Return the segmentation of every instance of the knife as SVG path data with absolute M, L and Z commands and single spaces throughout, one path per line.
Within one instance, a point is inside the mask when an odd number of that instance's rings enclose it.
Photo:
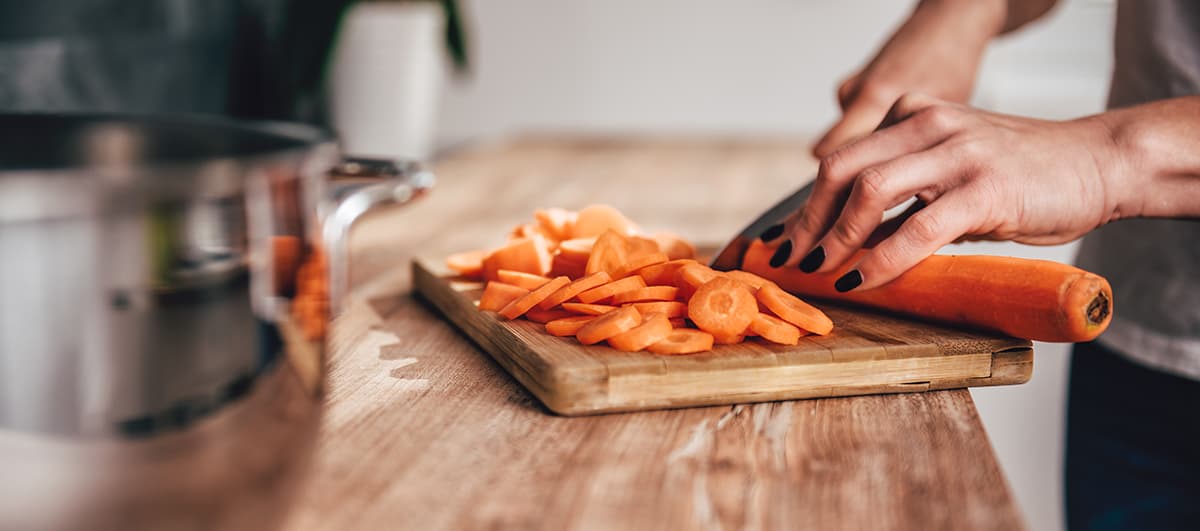
M 747 226 L 736 236 L 718 251 L 710 263 L 711 267 L 718 270 L 729 270 L 741 268 L 743 257 L 751 242 L 758 238 L 763 231 L 780 222 L 791 213 L 802 206 L 811 194 L 815 181 L 815 177 L 805 185 L 771 207 Z

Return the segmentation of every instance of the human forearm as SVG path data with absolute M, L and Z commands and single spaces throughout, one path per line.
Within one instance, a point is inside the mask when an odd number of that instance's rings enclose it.
M 1174 217 L 1193 218 L 1200 217 L 1200 96 L 1191 96 L 1150 103 L 1108 112 L 1094 117 L 1109 130 L 1114 156 L 1107 164 L 1106 187 L 1113 206 L 1112 219 L 1135 217 Z

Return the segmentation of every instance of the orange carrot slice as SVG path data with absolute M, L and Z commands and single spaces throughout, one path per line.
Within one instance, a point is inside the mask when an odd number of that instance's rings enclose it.
M 714 342 L 713 336 L 705 331 L 683 328 L 676 328 L 664 339 L 647 347 L 648 351 L 657 354 L 671 355 L 688 354 L 712 350 Z
M 627 246 L 625 237 L 613 231 L 609 230 L 600 235 L 596 240 L 586 266 L 586 273 L 590 274 L 600 271 L 608 272 L 613 278 L 622 278 L 617 274 L 628 258 Z
M 699 265 L 695 260 L 689 259 L 680 259 L 647 266 L 637 270 L 637 275 L 642 276 L 648 285 L 674 285 L 676 281 L 676 274 L 679 268 L 689 264 L 694 264 Z
M 551 265 L 551 255 L 545 239 L 540 237 L 530 238 L 521 238 L 513 240 L 504 246 L 495 250 L 484 259 L 481 266 L 483 277 L 487 280 L 498 280 L 497 273 L 500 269 L 506 269 L 540 275 L 547 273 Z
M 760 313 L 755 317 L 750 326 L 750 331 L 769 341 L 780 344 L 787 345 L 796 345 L 801 337 L 800 330 L 795 326 L 783 320 L 768 314 Z
M 573 336 L 586 324 L 596 318 L 595 316 L 586 315 L 582 316 L 574 316 L 561 318 L 545 323 L 546 331 L 552 335 L 561 337 L 566 336 Z
M 591 345 L 630 330 L 642 323 L 642 315 L 632 307 L 622 307 L 597 317 L 582 327 L 577 332 L 576 337 L 583 345 Z
M 684 302 L 672 301 L 666 302 L 641 302 L 632 304 L 638 311 L 644 315 L 649 315 L 653 313 L 663 313 L 669 318 L 681 318 L 687 315 L 687 306 Z
M 764 285 L 772 282 L 755 274 L 740 270 L 725 271 L 723 275 L 743 283 L 755 290 L 759 289 Z
M 668 318 L 663 314 L 651 314 L 643 319 L 641 324 L 627 331 L 611 337 L 607 339 L 610 346 L 618 350 L 628 352 L 634 352 L 643 350 L 649 346 L 662 340 L 671 334 L 673 328 Z
M 549 277 L 513 270 L 502 269 L 497 271 L 497 279 L 501 282 L 517 286 L 529 290 L 534 290 L 544 285 L 551 280 Z
M 544 232 L 551 236 L 556 240 L 565 240 L 570 238 L 571 227 L 573 226 L 577 215 L 575 212 L 560 208 L 536 209 L 533 216 Z
M 540 310 L 535 308 L 526 312 L 524 316 L 528 320 L 539 323 L 548 323 L 548 322 L 564 318 L 575 316 L 577 314 L 563 310 Z
M 679 294 L 681 299 L 686 300 L 690 299 L 698 288 L 703 284 L 722 275 L 721 273 L 701 264 L 690 264 L 682 266 L 677 272 L 675 284 L 680 290 Z
M 782 319 L 800 328 L 822 336 L 829 333 L 833 330 L 833 323 L 824 312 L 788 293 L 773 283 L 765 285 L 757 291 L 756 298 L 763 306 Z
M 564 303 L 560 306 L 566 311 L 574 313 L 595 316 L 601 315 L 617 309 L 616 306 L 580 303 Z
M 744 342 L 746 335 L 742 334 L 727 335 L 713 334 L 714 344 L 726 345 L 733 344 L 738 344 Z
M 637 255 L 632 255 L 628 257 L 626 262 L 618 269 L 616 278 L 623 278 L 634 274 L 639 270 L 645 267 L 656 264 L 668 262 L 668 256 L 660 252 L 653 252 Z
M 687 328 L 688 326 L 686 320 L 682 318 L 670 318 L 669 321 L 672 325 L 672 327 L 677 329 L 682 328 Z
M 559 245 L 559 252 L 561 256 L 572 261 L 587 263 L 595 243 L 596 237 L 590 237 L 588 238 L 580 238 L 561 241 Z
M 568 276 L 569 278 L 576 279 L 586 276 L 586 257 L 583 261 L 578 261 L 561 252 L 553 256 L 551 268 L 548 274 L 550 276 Z
M 544 310 L 552 308 L 575 297 L 583 292 L 610 282 L 611 278 L 608 273 L 601 271 L 576 280 L 552 294 L 540 303 L 538 307 Z
M 619 293 L 635 289 L 646 287 L 644 280 L 639 276 L 631 276 L 590 289 L 579 294 L 577 297 L 582 303 L 596 303 L 609 298 Z
M 484 291 L 480 298 L 479 305 L 479 309 L 485 311 L 498 311 L 502 309 L 511 302 L 529 293 L 529 290 L 515 286 L 496 281 L 492 281 L 487 283 Z
M 657 243 L 660 251 L 668 255 L 669 259 L 673 260 L 680 259 L 691 259 L 695 257 L 695 247 L 690 243 L 677 234 L 666 232 L 661 232 L 654 235 L 654 239 Z
M 626 245 L 630 257 L 635 257 L 649 254 L 660 253 L 661 251 L 656 241 L 652 239 L 635 235 L 627 236 Z
M 743 334 L 758 313 L 758 305 L 753 293 L 740 282 L 722 277 L 718 277 L 702 284 L 688 302 L 688 318 L 701 329 L 711 333 L 715 336 L 729 337 Z
M 613 296 L 612 304 L 617 305 L 640 302 L 663 301 L 674 301 L 677 295 L 678 288 L 671 286 L 651 286 L 649 287 L 639 288 L 622 292 Z
M 483 260 L 490 252 L 486 250 L 473 250 L 452 254 L 446 258 L 446 263 L 448 267 L 463 276 L 474 278 L 479 278 L 481 274 L 483 265 Z
M 609 229 L 624 235 L 636 233 L 636 226 L 618 210 L 608 205 L 599 204 L 585 207 L 579 211 L 571 231 L 572 238 L 598 236 Z
M 564 276 L 560 276 L 553 279 L 544 285 L 513 301 L 500 310 L 500 315 L 510 319 L 514 319 L 522 315 L 535 306 L 547 297 L 570 282 L 568 278 Z

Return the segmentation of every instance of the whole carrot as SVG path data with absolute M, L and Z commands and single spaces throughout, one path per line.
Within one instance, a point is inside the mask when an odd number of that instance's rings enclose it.
M 843 270 L 820 274 L 808 274 L 793 268 L 771 268 L 768 263 L 775 250 L 755 241 L 746 252 L 742 268 L 773 281 L 788 291 L 796 294 L 850 302 L 915 317 L 998 332 L 1017 337 L 1050 342 L 1078 342 L 1092 340 L 1106 329 L 1111 319 L 1113 299 L 1110 284 L 1102 277 L 1075 267 L 1055 262 L 998 256 L 931 256 L 888 284 L 874 289 L 837 293 L 833 284 L 855 260 L 851 260 Z

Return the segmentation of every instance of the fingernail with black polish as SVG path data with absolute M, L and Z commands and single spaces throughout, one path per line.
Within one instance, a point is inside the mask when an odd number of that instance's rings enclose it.
M 769 262 L 770 267 L 777 268 L 783 265 L 789 259 L 792 249 L 792 242 L 788 240 L 782 243 L 771 258 Z
M 764 242 L 768 242 L 777 238 L 783 233 L 784 228 L 784 224 L 777 224 L 768 228 L 760 234 L 760 240 Z
M 811 273 L 817 270 L 823 263 L 825 259 L 825 254 L 823 246 L 817 246 L 807 255 L 803 259 L 798 265 L 798 268 L 805 273 Z
M 855 269 L 845 274 L 836 281 L 834 287 L 840 293 L 845 293 L 857 287 L 862 283 L 863 279 L 862 275 L 859 270 Z

